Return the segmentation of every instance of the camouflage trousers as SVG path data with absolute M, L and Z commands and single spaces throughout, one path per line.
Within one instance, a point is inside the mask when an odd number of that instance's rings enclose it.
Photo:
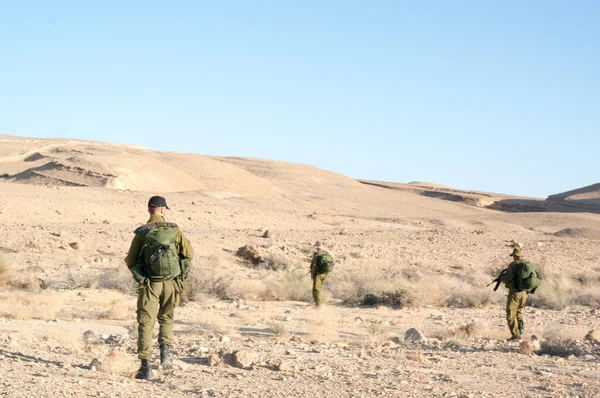
M 509 329 L 513 338 L 520 338 L 522 331 L 524 328 L 524 320 L 522 310 L 525 306 L 528 295 L 528 292 L 524 291 L 518 292 L 510 291 L 507 298 L 506 311 L 507 321 Z
M 313 281 L 313 288 L 312 290 L 313 298 L 315 302 L 316 306 L 320 306 L 322 303 L 322 296 L 321 291 L 323 287 L 327 277 L 327 274 L 318 274 L 314 276 Z
M 173 338 L 173 322 L 175 309 L 179 303 L 181 290 L 179 281 L 174 280 L 159 282 L 151 282 L 138 293 L 137 310 L 138 334 L 138 355 L 139 359 L 146 359 L 150 360 L 152 355 L 152 336 L 154 327 L 157 319 L 159 324 L 159 330 L 158 341 L 159 345 L 165 344 L 171 346 Z

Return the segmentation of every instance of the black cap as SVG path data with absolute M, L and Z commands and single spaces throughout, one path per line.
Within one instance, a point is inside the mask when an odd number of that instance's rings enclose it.
M 158 196 L 154 196 L 150 198 L 148 203 L 148 207 L 154 208 L 163 207 L 169 208 L 167 205 L 166 200 L 164 197 Z

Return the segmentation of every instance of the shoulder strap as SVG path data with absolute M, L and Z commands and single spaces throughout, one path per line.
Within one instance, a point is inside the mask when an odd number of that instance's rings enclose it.
M 166 222 L 151 222 L 153 223 L 148 223 L 141 226 L 137 228 L 134 232 L 136 233 L 146 231 L 153 228 L 166 227 L 176 228 L 178 227 L 176 223 Z

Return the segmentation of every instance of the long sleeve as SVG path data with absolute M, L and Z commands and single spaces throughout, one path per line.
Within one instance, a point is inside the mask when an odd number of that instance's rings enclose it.
M 180 248 L 180 255 L 184 258 L 190 260 L 192 260 L 194 255 L 194 250 L 188 240 L 178 228 L 177 233 L 177 237 L 176 235 L 177 242 Z
M 130 248 L 126 257 L 125 262 L 128 268 L 130 269 L 136 265 L 137 259 L 141 249 L 142 245 L 142 241 L 140 237 L 136 234 L 133 239 L 131 243 Z

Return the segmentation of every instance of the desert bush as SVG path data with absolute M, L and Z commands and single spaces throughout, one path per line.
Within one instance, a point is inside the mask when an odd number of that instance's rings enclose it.
M 51 299 L 41 294 L 33 294 L 26 292 L 13 291 L 11 292 L 4 292 L 0 293 L 0 301 L 3 303 L 10 303 L 10 305 L 4 305 L 0 306 L 0 316 L 9 319 L 39 319 L 46 320 L 55 319 L 63 304 L 62 300 L 58 299 Z
M 57 279 L 54 280 L 49 283 L 49 287 L 55 289 L 73 290 L 76 289 L 86 289 L 97 288 L 99 281 L 98 277 L 87 272 L 74 272 L 73 270 L 69 270 L 66 274 Z
M 267 269 L 275 271 L 284 271 L 288 270 L 292 268 L 292 262 L 285 254 L 278 252 L 274 252 L 268 253 L 264 259 L 265 261 L 261 262 L 259 265 Z
M 192 266 L 189 277 L 186 281 L 185 293 L 189 300 L 195 301 L 205 295 L 215 296 L 220 299 L 227 299 L 236 296 L 232 287 L 234 278 L 220 267 L 219 260 L 215 258 L 211 258 L 207 266 L 205 267 Z
M 136 289 L 137 285 L 132 276 L 125 266 L 118 266 L 113 268 L 108 269 L 102 273 L 98 279 L 97 287 L 101 289 L 106 289 L 115 290 L 125 294 L 134 295 L 136 294 Z
M 6 285 L 8 281 L 9 269 L 9 264 L 7 258 L 0 254 L 0 286 Z
M 375 305 L 381 303 L 383 292 L 394 292 L 399 284 L 404 284 L 405 280 L 399 273 L 389 269 L 381 269 L 371 268 L 355 270 L 338 274 L 334 273 L 330 283 L 330 287 L 334 297 L 341 299 L 344 304 L 349 305 Z
M 540 342 L 541 349 L 539 353 L 553 356 L 568 357 L 572 355 L 578 356 L 582 354 L 582 350 L 574 339 L 566 339 L 558 337 L 551 337 L 547 339 Z
M 304 270 L 298 267 L 293 269 L 289 272 L 272 275 L 266 280 L 267 292 L 271 299 L 283 301 L 288 300 L 306 302 L 310 302 L 312 298 L 312 279 L 304 271 Z
M 413 289 L 406 287 L 399 287 L 395 290 L 391 291 L 385 291 L 378 295 L 371 293 L 366 294 L 361 303 L 361 305 L 367 306 L 376 305 L 382 305 L 389 306 L 396 309 L 411 307 L 416 306 L 418 299 Z
M 273 323 L 269 325 L 269 328 L 271 331 L 275 336 L 279 336 L 285 333 L 286 329 L 285 325 L 282 323 Z

